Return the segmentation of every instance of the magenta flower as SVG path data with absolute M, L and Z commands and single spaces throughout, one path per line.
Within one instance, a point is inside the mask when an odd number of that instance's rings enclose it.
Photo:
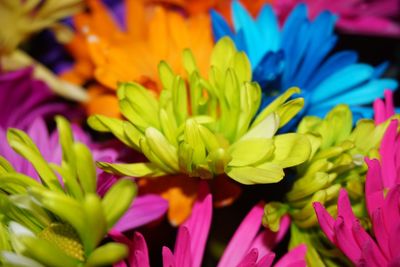
M 219 267 L 246 266 L 271 266 L 274 260 L 275 255 L 271 250 L 284 236 L 289 228 L 290 222 L 288 217 L 284 217 L 281 222 L 280 232 L 276 233 L 266 230 L 260 232 L 260 228 L 263 214 L 263 205 L 260 203 L 252 208 L 240 225 L 225 250 L 225 251 L 218 264 Z M 193 208 L 192 214 L 186 222 L 179 227 L 175 247 L 173 252 L 167 247 L 163 247 L 162 251 L 163 263 L 164 267 L 174 266 L 179 267 L 200 267 L 202 262 L 205 246 L 210 228 L 212 213 L 212 198 L 211 194 L 207 194 L 207 190 L 204 185 L 200 190 L 198 199 Z M 113 267 L 150 267 L 147 246 L 145 240 L 141 234 L 136 232 L 131 240 L 114 230 L 111 235 L 115 240 L 128 245 L 130 251 L 127 262 L 121 262 Z M 304 259 L 306 251 L 305 245 L 300 245 L 292 250 L 279 260 L 274 266 L 307 266 Z
M 139 196 L 134 199 L 131 206 L 116 224 L 114 229 L 122 232 L 133 229 L 162 217 L 168 209 L 168 203 L 162 198 L 156 195 L 150 195 Z M 50 134 L 43 119 L 37 118 L 28 126 L 26 131 L 36 145 L 46 161 L 60 164 L 62 160 L 62 151 L 57 130 Z M 40 182 L 39 176 L 31 163 L 11 149 L 7 142 L 6 131 L 0 128 L 0 155 L 9 161 L 16 171 L 26 175 Z M 111 147 L 103 147 L 103 145 L 95 143 L 91 140 L 90 136 L 83 131 L 79 126 L 74 124 L 70 126 L 75 140 L 83 143 L 91 149 L 94 160 L 101 161 L 112 161 L 116 160 L 118 153 Z M 115 176 L 104 172 L 101 169 L 97 168 L 97 193 L 102 197 L 119 178 Z
M 392 120 L 389 125 L 383 138 L 380 149 L 381 160 L 373 159 L 366 159 L 368 169 L 365 186 L 365 197 L 367 210 L 372 226 L 373 236 L 369 235 L 367 231 L 361 227 L 360 222 L 355 216 L 352 210 L 349 198 L 345 190 L 342 190 L 339 195 L 337 216 L 336 220 L 330 215 L 320 203 L 314 203 L 314 208 L 316 212 L 320 226 L 327 237 L 334 244 L 357 266 L 400 266 L 400 247 L 397 242 L 400 238 L 400 211 L 399 207 L 400 199 L 400 154 L 398 155 L 399 150 L 400 138 L 397 132 L 398 124 L 398 120 Z M 388 112 L 379 114 L 378 118 L 383 118 L 385 114 L 390 114 L 393 110 L 389 110 Z
M 309 15 L 311 19 L 315 18 L 319 13 L 327 9 L 338 16 L 337 27 L 344 32 L 360 34 L 388 36 L 400 38 L 400 25 L 399 21 L 400 11 L 400 2 L 397 0 L 338 0 L 334 1 L 312 0 L 280 0 L 276 2 L 275 6 L 281 16 L 286 17 L 295 6 L 301 2 L 306 3 L 309 8 Z
M 26 129 L 37 117 L 46 117 L 57 114 L 65 114 L 69 111 L 67 105 L 58 101 L 56 96 L 52 93 L 46 84 L 33 78 L 33 68 L 29 67 L 15 71 L 2 73 L 0 70 L 0 107 L 2 112 L 0 114 L 0 128 L 7 129 L 5 128 L 12 127 L 22 129 Z

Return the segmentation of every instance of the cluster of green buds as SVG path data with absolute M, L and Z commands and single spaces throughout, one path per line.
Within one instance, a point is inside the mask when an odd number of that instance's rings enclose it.
M 340 253 L 330 247 L 329 242 L 325 242 L 325 237 L 319 229 L 317 219 L 313 207 L 313 202 L 323 203 L 330 213 L 335 216 L 338 193 L 341 188 L 345 188 L 350 197 L 355 215 L 360 218 L 366 218 L 364 198 L 364 184 L 367 167 L 364 161 L 365 157 L 374 158 L 379 157 L 378 148 L 388 123 L 376 125 L 373 120 L 364 119 L 359 121 L 353 130 L 353 124 L 352 113 L 347 105 L 338 105 L 330 111 L 324 119 L 312 116 L 305 117 L 298 126 L 297 132 L 307 135 L 311 144 L 312 151 L 308 160 L 296 168 L 296 178 L 291 188 L 286 194 L 284 202 L 271 202 L 265 206 L 263 224 L 274 231 L 278 231 L 280 218 L 286 214 L 290 215 L 292 222 L 290 247 L 294 247 L 301 243 L 307 244 L 307 260 L 310 266 L 321 266 L 330 265 L 330 260 L 336 258 Z M 319 257 L 320 253 L 324 253 L 324 257 Z
M 40 178 L 40 182 L 21 173 L 17 173 L 9 162 L 0 156 L 0 265 L 5 266 L 33 267 L 52 266 L 66 267 L 89 266 L 103 266 L 115 263 L 126 257 L 128 253 L 126 246 L 118 243 L 108 242 L 100 245 L 107 233 L 121 217 L 129 207 L 136 193 L 136 188 L 132 180 L 122 179 L 114 184 L 102 199 L 96 192 L 96 183 L 97 179 L 95 165 L 90 151 L 84 144 L 74 141 L 70 126 L 64 118 L 56 117 L 63 157 L 61 165 L 46 162 L 37 147 L 26 133 L 16 129 L 8 129 L 7 136 L 10 146 L 20 155 L 31 162 Z
M 213 49 L 208 80 L 201 76 L 191 52 L 187 49 L 183 53 L 183 61 L 187 73 L 188 81 L 175 74 L 165 62 L 159 63 L 159 74 L 163 87 L 159 96 L 155 96 L 151 91 L 135 83 L 124 83 L 119 85 L 118 94 L 120 109 L 126 120 L 120 120 L 98 115 L 90 117 L 88 122 L 91 127 L 99 131 L 112 133 L 128 146 L 143 153 L 150 162 L 126 164 L 113 164 L 101 162 L 99 164 L 105 171 L 134 177 L 157 177 L 173 174 L 183 174 L 189 177 L 198 177 L 204 179 L 211 179 L 219 175 L 226 175 L 242 184 L 273 183 L 280 181 L 284 175 L 283 168 L 297 165 L 308 159 L 311 149 L 307 138 L 304 134 L 294 133 L 276 135 L 277 131 L 296 115 L 303 106 L 304 102 L 302 98 L 287 99 L 300 92 L 298 88 L 291 88 L 258 113 L 261 101 L 261 90 L 259 85 L 251 81 L 252 75 L 250 63 L 245 53 L 237 51 L 232 41 L 227 37 L 221 39 Z

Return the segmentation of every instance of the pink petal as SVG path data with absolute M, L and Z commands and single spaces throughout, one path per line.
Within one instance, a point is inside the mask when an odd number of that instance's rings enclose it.
M 188 228 L 184 226 L 180 227 L 179 226 L 177 238 L 174 251 L 175 262 L 177 267 L 190 267 L 192 266 L 192 262 L 191 241 L 191 237 Z
M 382 99 L 377 99 L 373 102 L 374 116 L 374 120 L 376 125 L 378 125 L 385 121 L 387 119 L 385 105 Z
M 338 210 L 338 216 L 341 216 L 347 223 L 351 223 L 355 221 L 357 219 L 356 218 L 352 210 L 351 204 L 349 198 L 345 189 L 341 189 L 339 193 L 338 200 L 338 206 L 337 204 Z
M 258 257 L 258 253 L 257 249 L 251 249 L 250 251 L 242 260 L 237 266 L 238 267 L 254 267 L 256 264 Z
M 264 204 L 260 203 L 255 206 L 252 209 L 247 215 L 240 225 L 231 239 L 218 265 L 220 267 L 229 267 L 238 265 L 243 258 L 247 253 L 250 247 L 260 228 L 263 214 L 263 205 Z
M 396 153 L 395 148 L 395 143 L 397 134 L 398 122 L 397 120 L 392 120 L 389 125 L 382 139 L 379 151 L 381 156 L 381 167 L 383 180 L 383 184 L 385 188 L 390 188 L 394 186 L 396 182 L 397 175 L 396 174 L 395 157 Z
M 361 250 L 353 235 L 351 228 L 352 222 L 347 221 L 341 216 L 339 216 L 336 221 L 334 227 L 336 242 L 336 244 L 342 251 L 346 256 L 350 260 L 354 263 L 358 262 L 361 257 Z
M 160 217 L 164 215 L 168 208 L 168 202 L 162 198 L 156 195 L 143 195 L 145 196 L 140 196 L 135 199 L 131 206 L 117 223 L 114 227 L 115 230 L 122 232 L 133 229 L 146 224 L 160 218 Z
M 175 262 L 175 258 L 173 254 L 172 253 L 169 248 L 164 246 L 162 249 L 163 266 L 166 267 L 177 267 Z
M 131 267 L 150 267 L 148 250 L 146 242 L 144 238 L 139 232 L 135 232 L 134 235 L 133 239 L 134 249 L 134 254 L 129 256 L 130 266 Z
M 306 245 L 303 244 L 296 247 L 284 255 L 274 266 L 277 267 L 290 267 L 288 266 L 297 267 L 305 267 L 306 265 L 305 257 L 307 249 Z
M 341 17 L 337 23 L 337 27 L 347 32 L 352 33 L 371 34 L 383 36 L 389 36 L 398 37 L 400 34 L 400 26 L 388 20 L 376 17 L 364 17 L 350 18 Z
M 263 257 L 262 257 L 256 265 L 256 267 L 268 267 L 272 266 L 272 264 L 275 258 L 275 254 L 273 252 L 269 252 Z
M 259 234 L 257 236 L 254 240 L 250 247 L 253 248 L 257 248 L 259 253 L 260 258 L 272 251 L 277 244 L 284 238 L 289 228 L 290 224 L 290 218 L 287 214 L 281 218 L 279 230 L 277 233 L 270 230 L 271 229 L 266 229 L 264 230 Z
M 365 190 L 366 207 L 370 217 L 372 217 L 373 212 L 378 208 L 383 206 L 384 201 L 383 186 L 383 181 L 381 172 L 381 168 L 378 160 L 376 159 L 370 160 L 366 158 L 366 163 L 368 166 L 368 170 L 366 175 Z
M 212 196 L 209 192 L 208 188 L 207 183 L 201 183 L 199 189 L 198 198 L 193 206 L 192 213 L 188 220 L 182 225 L 187 228 L 190 234 L 191 238 L 190 246 L 191 250 L 192 263 L 191 267 L 200 267 L 203 257 L 205 247 L 211 223 L 212 215 Z
M 335 223 L 334 219 L 325 209 L 322 205 L 322 204 L 318 202 L 314 202 L 313 205 L 315 211 L 317 216 L 318 221 L 322 231 L 323 231 L 329 240 L 333 243 L 335 243 L 335 240 L 334 235 L 335 237 L 334 228 L 334 223 Z
M 386 115 L 386 119 L 387 119 L 392 116 L 395 115 L 395 108 L 393 100 L 393 92 L 390 90 L 385 90 L 384 94 L 385 98 Z
M 376 262 L 380 262 L 382 263 L 386 261 L 383 255 L 375 242 L 371 237 L 361 226 L 359 221 L 355 221 L 353 225 L 353 234 L 358 244 L 362 251 L 363 254 L 365 250 L 368 245 L 368 250 L 371 257 L 375 259 L 374 261 Z

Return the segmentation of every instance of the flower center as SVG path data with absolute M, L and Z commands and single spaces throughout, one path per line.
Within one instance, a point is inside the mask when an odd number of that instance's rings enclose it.
M 84 261 L 84 252 L 83 247 L 77 234 L 75 230 L 71 226 L 67 224 L 57 223 L 52 223 L 41 232 L 37 235 L 42 239 L 46 240 L 55 245 L 67 254 L 67 255 L 82 261 Z

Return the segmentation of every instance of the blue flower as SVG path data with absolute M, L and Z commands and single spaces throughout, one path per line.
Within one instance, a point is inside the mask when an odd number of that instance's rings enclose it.
M 356 115 L 355 119 L 372 116 L 372 108 L 363 106 L 382 96 L 385 89 L 394 90 L 397 86 L 396 80 L 379 78 L 387 68 L 387 62 L 375 67 L 366 64 L 358 63 L 357 53 L 353 51 L 332 52 L 338 38 L 333 31 L 336 20 L 336 16 L 326 11 L 322 12 L 311 22 L 307 17 L 307 6 L 300 3 L 291 13 L 282 27 L 279 26 L 278 19 L 270 5 L 264 5 L 257 18 L 253 19 L 244 7 L 237 1 L 232 2 L 232 12 L 234 31 L 217 11 L 211 11 L 212 23 L 215 39 L 218 40 L 224 36 L 230 36 L 235 43 L 238 49 L 246 52 L 251 62 L 254 80 L 260 83 L 263 89 L 264 96 L 262 108 L 276 96 L 292 86 L 300 86 L 305 102 L 305 108 L 297 119 L 305 115 L 311 115 L 324 116 L 331 108 L 340 103 L 348 104 Z M 297 123 L 295 119 L 291 126 Z

